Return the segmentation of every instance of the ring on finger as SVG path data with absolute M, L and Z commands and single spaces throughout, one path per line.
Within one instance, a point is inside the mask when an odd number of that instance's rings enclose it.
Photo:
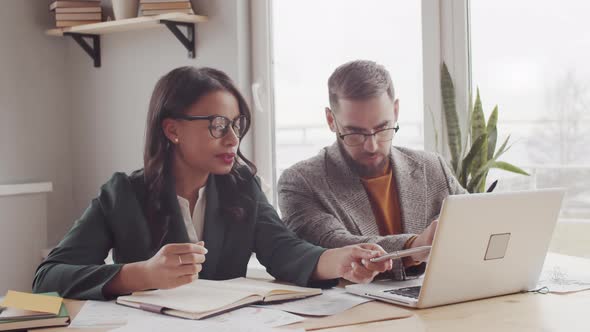
M 178 254 L 178 257 L 180 265 L 183 265 L 182 259 L 180 254 L 179 256 Z

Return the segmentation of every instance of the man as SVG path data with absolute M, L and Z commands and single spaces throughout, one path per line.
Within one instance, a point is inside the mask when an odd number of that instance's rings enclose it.
M 371 61 L 352 61 L 337 68 L 328 80 L 330 108 L 324 110 L 329 127 L 336 135 L 336 143 L 321 150 L 317 156 L 298 163 L 283 172 L 278 182 L 279 204 L 284 223 L 302 238 L 315 244 L 331 248 L 359 243 L 370 242 L 379 244 L 388 252 L 427 245 L 431 245 L 437 225 L 437 219 L 443 199 L 449 195 L 466 193 L 454 177 L 443 159 L 436 154 L 392 146 L 392 141 L 399 128 L 398 122 L 399 102 L 395 97 L 392 81 L 388 72 L 384 67 Z M 423 273 L 428 257 L 428 252 L 395 261 L 392 278 L 400 279 Z

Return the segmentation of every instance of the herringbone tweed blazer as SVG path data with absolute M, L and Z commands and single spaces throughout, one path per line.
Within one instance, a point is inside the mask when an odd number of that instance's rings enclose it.
M 360 178 L 346 163 L 337 143 L 323 149 L 314 157 L 296 164 L 283 172 L 278 184 L 279 205 L 283 222 L 300 237 L 314 244 L 329 248 L 361 243 L 378 243 L 388 252 L 403 249 L 404 244 L 411 236 L 421 233 L 439 214 L 443 200 L 449 195 L 467 193 L 453 176 L 443 159 L 436 154 L 399 147 L 392 147 L 391 161 L 399 199 L 403 234 L 381 236 L 366 192 Z M 397 279 L 403 279 L 405 275 L 400 261 L 394 262 L 393 277 Z

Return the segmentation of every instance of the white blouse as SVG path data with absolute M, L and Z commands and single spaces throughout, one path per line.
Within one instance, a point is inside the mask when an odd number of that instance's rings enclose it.
M 177 197 L 179 204 L 184 223 L 186 228 L 189 239 L 193 244 L 201 240 L 202 240 L 203 234 L 204 223 L 206 202 L 205 193 L 205 186 L 198 190 L 198 197 L 191 217 L 190 208 L 190 204 L 188 200 L 182 197 L 177 195 Z

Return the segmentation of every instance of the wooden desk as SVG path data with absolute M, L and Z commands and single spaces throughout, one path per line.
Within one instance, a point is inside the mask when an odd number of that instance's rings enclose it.
M 500 331 L 504 332 L 513 331 L 545 331 L 590 331 L 590 291 L 564 295 L 527 293 L 511 295 L 427 309 L 413 310 L 415 316 L 405 319 L 345 327 L 332 330 L 328 329 L 324 331 L 369 331 L 373 332 L 414 331 L 442 332 L 450 331 Z
M 321 330 L 328 332 L 361 331 L 382 332 L 409 331 L 447 331 L 451 332 L 460 331 L 552 331 L 590 331 L 590 291 L 586 291 L 565 295 L 546 294 L 546 295 L 532 293 L 511 295 L 428 309 L 413 310 L 414 316 L 408 318 Z M 76 315 L 84 302 L 80 301 L 66 300 L 66 304 L 72 317 Z M 92 331 L 106 331 L 98 329 L 75 329 L 58 328 L 38 330 L 46 332 L 51 331 L 57 332 Z M 382 302 L 382 306 L 391 306 Z

